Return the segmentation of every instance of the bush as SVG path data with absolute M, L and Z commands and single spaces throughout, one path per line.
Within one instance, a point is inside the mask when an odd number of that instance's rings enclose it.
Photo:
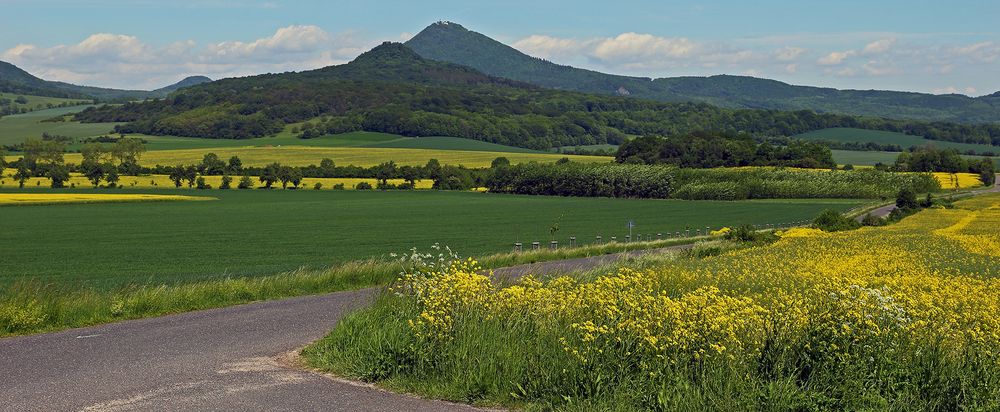
M 812 227 L 828 232 L 833 232 L 851 230 L 856 229 L 860 227 L 860 223 L 834 210 L 826 210 L 817 217 L 813 222 Z
M 232 177 L 227 174 L 226 174 L 224 175 L 223 175 L 219 189 L 226 190 L 231 189 Z
M 338 183 L 332 186 L 333 191 L 334 190 L 345 190 L 346 188 L 344 183 Z
M 727 232 L 724 237 L 726 240 L 758 244 L 768 243 L 772 243 L 780 239 L 771 231 L 757 231 L 752 225 L 742 225 Z
M 359 182 L 355 187 L 356 190 L 372 190 L 373 188 L 371 184 L 363 181 L 364 182 Z
M 253 182 L 251 178 L 247 175 L 244 175 L 240 180 L 238 184 L 238 189 L 252 189 L 253 187 Z
M 904 210 L 914 210 L 919 209 L 920 206 L 917 201 L 915 192 L 909 188 L 902 188 L 898 193 L 896 199 L 896 208 Z
M 377 189 L 382 191 L 389 190 L 393 190 L 397 189 L 397 186 L 393 184 L 386 182 L 378 182 L 376 187 Z
M 211 189 L 212 187 L 213 186 L 207 184 L 204 178 L 204 177 L 199 176 L 196 180 L 196 188 L 200 190 Z
M 861 226 L 882 226 L 886 224 L 885 219 L 875 216 L 868 212 L 860 222 Z
M 319 182 L 318 182 L 313 186 L 314 190 L 321 190 L 323 186 L 323 184 Z

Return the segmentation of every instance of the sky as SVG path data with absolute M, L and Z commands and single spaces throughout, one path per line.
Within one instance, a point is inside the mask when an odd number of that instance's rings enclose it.
M 658 77 L 728 74 L 769 78 L 794 84 L 853 89 L 875 89 L 979 95 L 1000 91 L 1000 1 L 851 0 L 597 1 L 369 0 L 365 1 L 205 0 L 0 0 L 0 58 L 43 78 L 86 85 L 134 89 L 155 89 L 195 74 L 216 78 L 312 69 L 346 62 L 383 41 L 405 41 L 434 21 L 452 21 L 510 45 L 526 53 L 560 63 L 618 74 Z

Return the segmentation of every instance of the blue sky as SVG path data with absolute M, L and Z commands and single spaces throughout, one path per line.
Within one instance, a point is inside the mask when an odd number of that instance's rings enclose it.
M 978 95 L 1000 91 L 1000 2 L 994 1 L 732 1 L 502 1 L 272 1 L 210 0 L 199 1 L 101 0 L 90 1 L 0 0 L 0 60 L 10 61 L 44 78 L 111 87 L 154 88 L 193 74 L 221 77 L 313 68 L 342 63 L 383 40 L 404 40 L 436 20 L 451 20 L 512 45 L 525 52 L 559 62 L 607 72 L 655 77 L 686 75 L 740 74 L 771 78 L 796 84 L 865 89 L 869 88 Z

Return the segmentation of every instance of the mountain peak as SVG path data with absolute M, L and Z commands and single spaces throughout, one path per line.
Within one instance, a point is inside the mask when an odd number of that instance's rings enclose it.
M 386 41 L 372 49 L 358 56 L 350 64 L 355 64 L 370 62 L 376 63 L 397 62 L 414 62 L 424 60 L 421 56 L 408 47 L 401 43 Z

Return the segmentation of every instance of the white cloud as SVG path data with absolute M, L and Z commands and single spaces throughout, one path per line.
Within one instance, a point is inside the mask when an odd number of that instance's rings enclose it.
M 932 92 L 934 94 L 964 94 L 970 96 L 975 96 L 978 92 L 975 87 L 967 87 L 960 89 L 951 85 L 946 87 L 933 89 Z
M 277 30 L 271 36 L 249 41 L 226 41 L 200 46 L 194 41 L 179 41 L 163 46 L 150 45 L 133 36 L 107 33 L 94 34 L 75 44 L 41 47 L 24 43 L 2 52 L 2 59 L 17 65 L 42 78 L 96 86 L 150 89 L 158 88 L 190 75 L 204 75 L 215 78 L 249 75 L 261 73 L 312 69 L 345 62 L 378 43 L 357 37 L 352 31 L 333 35 L 316 26 L 288 26 Z
M 846 51 L 838 51 L 832 52 L 824 56 L 817 60 L 818 64 L 826 66 L 830 66 L 843 64 L 846 59 L 855 55 L 857 51 L 851 50 Z
M 609 38 L 598 41 L 592 51 L 592 56 L 605 61 L 621 61 L 634 62 L 652 58 L 680 58 L 687 57 L 694 53 L 698 47 L 695 43 L 686 38 L 671 38 L 659 37 L 648 34 L 630 33 L 623 33 L 613 38 Z
M 571 56 L 580 53 L 584 47 L 585 43 L 572 39 L 565 39 L 542 35 L 532 35 L 515 42 L 513 47 L 527 54 L 537 57 L 548 59 L 559 57 Z
M 868 44 L 863 48 L 862 53 L 867 55 L 884 53 L 890 50 L 890 49 L 896 42 L 896 38 L 887 38 L 872 42 Z
M 774 58 L 780 61 L 792 61 L 796 60 L 808 50 L 798 47 L 784 47 L 779 49 L 774 52 Z

